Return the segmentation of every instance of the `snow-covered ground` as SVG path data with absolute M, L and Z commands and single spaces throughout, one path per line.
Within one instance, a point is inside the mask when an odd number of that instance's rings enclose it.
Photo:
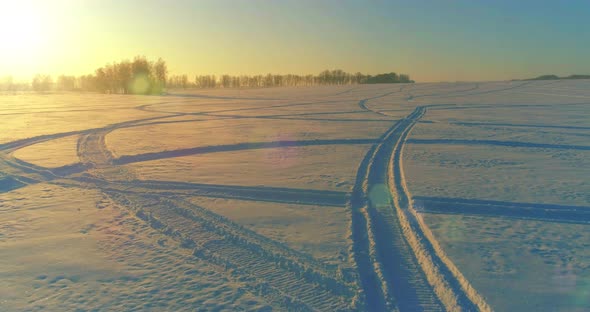
M 367 310 L 436 311 L 457 309 L 563 311 L 590 310 L 590 80 L 565 81 L 455 83 L 214 90 L 178 90 L 164 96 L 134 96 L 67 93 L 0 95 L 0 266 L 0 311 L 131 310 Z

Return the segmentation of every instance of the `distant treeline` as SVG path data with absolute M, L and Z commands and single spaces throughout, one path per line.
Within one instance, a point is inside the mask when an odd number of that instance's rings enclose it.
M 203 88 L 244 88 L 267 87 L 296 86 L 338 85 L 364 84 L 379 83 L 410 83 L 415 82 L 410 79 L 409 75 L 392 73 L 384 74 L 373 76 L 360 73 L 351 74 L 340 70 L 326 70 L 316 75 L 297 75 L 293 74 L 279 75 L 274 74 L 260 75 L 224 75 L 217 77 L 214 75 L 202 75 L 198 76 L 191 82 L 186 75 L 178 76 L 172 76 L 168 81 L 168 87 L 173 88 L 186 88 L 190 87 Z
M 104 93 L 139 94 L 158 94 L 164 91 L 167 81 L 168 71 L 166 63 L 161 58 L 154 62 L 148 60 L 142 56 L 137 56 L 132 61 L 124 60 L 120 62 L 116 62 L 97 69 L 93 75 L 85 75 L 77 77 L 73 76 L 59 76 L 55 83 L 55 89 L 63 91 L 92 91 Z M 32 85 L 34 91 L 40 91 L 35 86 L 38 80 L 46 81 L 44 76 L 36 76 L 33 80 Z M 42 83 L 41 89 L 47 89 L 46 83 Z
M 107 93 L 136 94 L 158 94 L 164 91 L 167 82 L 168 72 L 166 62 L 160 59 L 154 62 L 148 60 L 142 56 L 137 56 L 132 61 L 126 60 L 109 64 L 95 70 L 94 74 L 75 76 L 60 75 L 54 80 L 51 76 L 39 74 L 33 77 L 31 83 L 15 83 L 11 77 L 0 79 L 0 91 L 27 91 L 31 90 L 39 92 L 54 91 L 83 91 Z
M 31 83 L 27 82 L 16 82 L 12 76 L 6 76 L 4 77 L 0 77 L 0 91 L 16 92 L 17 91 L 26 91 L 31 89 Z
M 564 80 L 573 79 L 571 80 L 580 79 L 590 79 L 590 75 L 572 75 L 565 77 L 560 77 L 556 75 L 551 74 L 549 75 L 542 75 L 535 78 L 523 79 L 526 80 Z
M 148 60 L 142 56 L 137 56 L 132 61 L 126 60 L 109 64 L 96 70 L 93 74 L 78 76 L 71 76 L 61 75 L 54 81 L 50 75 L 36 75 L 30 84 L 15 84 L 11 78 L 0 79 L 0 91 L 32 90 L 42 92 L 53 90 L 62 91 L 85 91 L 106 93 L 135 94 L 160 94 L 167 88 L 246 88 L 292 86 L 342 85 L 386 83 L 413 83 L 409 75 L 392 73 L 381 74 L 373 76 L 360 73 L 348 73 L 341 70 L 326 70 L 316 75 L 297 75 L 293 74 L 279 75 L 274 74 L 260 75 L 198 75 L 192 79 L 185 75 L 168 76 L 168 70 L 166 62 L 160 58 L 154 62 Z

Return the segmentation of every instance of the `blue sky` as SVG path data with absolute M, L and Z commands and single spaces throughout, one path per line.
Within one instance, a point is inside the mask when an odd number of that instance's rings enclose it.
M 51 2 L 31 0 L 32 6 L 25 12 L 32 12 L 44 23 L 35 34 L 48 40 L 40 40 L 34 50 L 44 53 L 27 54 L 28 59 L 17 60 L 22 51 L 5 52 L 0 61 L 0 76 L 4 72 L 38 72 L 76 74 L 86 73 L 106 63 L 140 54 L 150 57 L 162 57 L 167 60 L 173 73 L 201 74 L 310 73 L 339 68 L 347 71 L 373 73 L 394 71 L 409 74 L 418 81 L 497 80 L 529 77 L 547 73 L 566 75 L 574 73 L 590 74 L 590 1 L 339 1 L 235 0 L 195 1 L 131 0 L 123 1 L 105 0 L 55 1 Z

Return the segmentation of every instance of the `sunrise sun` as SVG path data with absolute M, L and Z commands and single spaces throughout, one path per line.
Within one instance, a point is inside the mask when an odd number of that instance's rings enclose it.
M 17 61 L 24 60 L 42 53 L 43 45 L 47 38 L 47 26 L 42 13 L 38 8 L 26 3 L 20 3 L 15 1 L 3 3 L 3 7 L 0 11 L 0 38 L 1 44 L 0 57 Z

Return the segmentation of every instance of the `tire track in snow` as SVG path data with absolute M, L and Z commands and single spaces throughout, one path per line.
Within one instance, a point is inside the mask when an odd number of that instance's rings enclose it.
M 92 162 L 78 163 L 55 168 L 49 168 L 41 167 L 17 158 L 13 155 L 16 150 L 32 145 L 71 136 L 81 136 L 77 144 L 84 144 L 84 141 L 98 138 L 96 133 L 103 132 L 107 133 L 115 129 L 137 126 L 144 122 L 168 118 L 176 116 L 159 116 L 135 120 L 127 121 L 106 126 L 105 127 L 43 135 L 22 139 L 0 144 L 0 171 L 21 182 L 12 187 L 11 190 L 23 187 L 27 185 L 50 181 L 70 175 L 88 170 Z M 95 163 L 109 162 L 104 160 L 95 160 Z M 101 157 L 111 157 L 109 152 Z M 102 150 L 107 150 L 105 145 Z M 104 137 L 102 143 L 104 146 Z
M 372 112 L 380 115 L 388 117 L 393 117 L 390 115 L 386 114 L 382 112 L 373 110 L 367 107 L 367 103 L 368 101 L 388 96 L 392 94 L 399 93 L 403 91 L 405 87 L 409 86 L 408 85 L 404 85 L 399 88 L 399 90 L 394 91 L 390 92 L 377 96 L 369 98 L 363 99 L 362 100 L 358 102 L 358 106 L 362 109 L 366 111 Z
M 414 196 L 412 200 L 417 211 L 436 214 L 453 214 L 462 215 L 485 216 L 506 218 L 550 222 L 580 224 L 590 224 L 590 207 L 580 206 L 573 206 L 546 204 L 497 201 L 491 200 L 456 198 Z
M 447 310 L 484 311 L 491 311 L 490 307 L 481 296 L 471 285 L 445 253 L 428 227 L 414 209 L 410 200 L 411 196 L 406 184 L 402 162 L 403 149 L 409 133 L 418 120 L 426 113 L 426 107 L 417 107 L 414 113 L 401 122 L 406 124 L 395 145 L 390 160 L 388 174 L 389 189 L 393 196 L 395 208 L 399 214 L 405 236 L 413 250 L 420 264 L 435 292 Z
M 208 210 L 181 199 L 172 199 L 146 195 L 124 195 L 114 192 L 106 192 L 114 201 L 126 207 L 151 226 L 179 242 L 180 247 L 190 250 L 193 255 L 226 270 L 233 280 L 243 283 L 250 292 L 289 310 L 300 311 L 344 311 L 349 309 L 349 301 L 352 291 L 339 281 L 321 273 L 322 264 L 313 259 L 303 260 L 305 256 L 291 250 L 283 245 L 242 227 Z
M 353 218 L 352 222 L 353 252 L 366 298 L 366 309 L 373 311 L 398 310 L 417 311 L 425 310 L 428 304 L 435 311 L 442 311 L 442 306 L 428 284 L 424 275 L 420 270 L 409 246 L 405 240 L 397 217 L 391 204 L 392 200 L 386 187 L 386 169 L 389 162 L 387 151 L 387 145 L 391 145 L 403 125 L 401 121 L 389 129 L 382 137 L 380 143 L 373 146 L 359 167 L 356 182 L 351 196 L 350 205 Z
M 382 141 L 372 147 L 358 169 L 357 179 L 349 203 L 353 215 L 352 225 L 353 253 L 359 272 L 368 310 L 432 311 L 453 310 L 485 310 L 490 309 L 442 251 L 426 226 L 412 208 L 408 199 L 411 198 L 406 186 L 401 165 L 401 155 L 404 143 L 408 133 L 425 112 L 426 107 L 418 107 L 415 111 L 390 128 L 382 137 Z
M 52 134 L 36 136 L 34 137 L 17 140 L 0 144 L 0 151 L 7 152 L 12 152 L 18 149 L 31 145 L 44 142 L 66 137 L 76 135 L 91 134 L 102 130 L 106 131 L 107 130 L 111 131 L 115 129 L 134 126 L 139 123 L 161 119 L 171 118 L 181 116 L 175 113 L 175 115 L 159 116 L 133 120 L 112 124 L 104 127 L 94 128 L 83 130 L 71 131 Z
M 534 128 L 544 128 L 555 129 L 578 130 L 590 130 L 590 126 L 584 126 L 562 125 L 553 125 L 531 124 L 523 124 L 505 123 L 483 122 L 454 121 L 449 124 L 466 126 L 470 126 L 493 127 L 511 127 Z
M 109 187 L 102 190 L 114 201 L 130 209 L 140 218 L 163 233 L 179 241 L 181 247 L 192 249 L 194 255 L 227 270 L 236 281 L 247 282 L 249 291 L 290 310 L 313 311 L 344 311 L 352 308 L 352 298 L 356 292 L 352 277 L 346 277 L 309 256 L 293 250 L 283 244 L 257 234 L 238 225 L 219 215 L 182 199 L 164 197 L 160 195 L 134 194 L 124 190 L 120 192 Z M 104 180 L 128 180 L 132 188 L 136 180 L 132 172 L 123 171 L 112 164 L 113 157 L 105 143 L 105 136 L 111 130 L 104 130 L 81 136 L 78 142 L 78 154 L 82 162 L 99 170 L 93 174 L 108 185 L 113 183 Z M 89 186 L 101 189 L 101 183 L 94 183 L 96 179 L 86 178 Z M 157 182 L 150 186 L 157 186 Z
M 240 186 L 230 185 L 223 185 L 203 184 L 179 182 L 153 181 L 134 181 L 126 185 L 161 191 L 172 191 L 180 193 L 183 191 L 188 191 L 194 196 L 261 201 L 284 203 L 342 207 L 346 204 L 346 193 L 335 191 L 300 189 L 269 187 Z
M 95 185 L 101 189 L 122 193 L 140 194 L 144 193 L 157 194 L 163 196 L 194 196 L 214 198 L 232 199 L 305 205 L 340 207 L 346 206 L 347 200 L 347 193 L 338 191 L 287 188 L 255 186 L 223 185 L 151 180 L 113 181 L 107 181 L 86 176 L 80 177 L 72 177 L 67 180 L 62 180 L 53 183 L 65 186 L 76 187 L 83 187 L 83 184 L 88 185 Z
M 249 142 L 233 144 L 208 146 L 202 146 L 191 148 L 141 154 L 133 155 L 125 155 L 115 159 L 110 158 L 109 162 L 119 165 L 140 162 L 163 159 L 181 157 L 193 155 L 212 153 L 260 149 L 310 146 L 331 145 L 343 145 L 370 144 L 376 141 L 373 139 L 333 139 L 331 140 L 297 140 L 299 141 L 290 140 L 263 142 Z
M 406 99 L 408 100 L 412 100 L 420 98 L 429 97 L 442 97 L 453 96 L 467 92 L 473 91 L 479 89 L 480 85 L 479 83 L 475 83 L 472 87 L 464 89 L 451 91 L 446 91 L 441 93 L 437 93 L 414 95 L 410 94 L 410 96 Z
M 446 139 L 443 138 L 439 139 L 411 139 L 406 143 L 417 144 L 430 144 L 453 145 L 474 145 L 497 146 L 520 148 L 552 149 L 571 150 L 590 150 L 590 145 L 575 145 L 557 144 L 537 143 L 513 141 L 491 140 L 454 139 Z
M 358 182 L 351 196 L 350 205 L 353 210 L 353 224 L 354 256 L 360 270 L 368 307 L 408 310 L 419 309 L 442 309 L 441 303 L 434 296 L 445 299 L 445 293 L 438 292 L 434 282 L 427 277 L 437 273 L 437 268 L 451 267 L 446 272 L 439 273 L 448 284 L 441 286 L 463 307 L 469 306 L 467 300 L 461 301 L 463 297 L 471 298 L 471 294 L 462 295 L 462 289 L 466 287 L 459 273 L 455 272 L 436 243 L 427 230 L 423 230 L 420 219 L 408 202 L 410 195 L 405 187 L 400 156 L 407 134 L 426 108 L 418 108 L 414 113 L 399 122 L 384 134 L 381 141 L 373 146 L 359 169 Z M 236 280 L 252 278 L 262 283 L 267 279 L 264 273 L 279 277 L 261 285 L 256 291 L 268 290 L 275 302 L 291 308 L 328 310 L 349 308 L 349 296 L 333 292 L 334 288 L 348 294 L 355 288 L 343 284 L 341 280 L 334 279 L 340 286 L 333 288 L 323 278 L 332 278 L 333 274 L 321 268 L 314 268 L 313 262 L 304 259 L 288 260 L 292 256 L 286 256 L 280 248 L 269 247 L 256 239 L 236 232 L 214 232 L 220 221 L 208 221 L 200 224 L 211 230 L 216 237 L 194 235 L 191 229 L 201 216 L 195 216 L 193 211 L 196 206 L 173 200 L 151 202 L 149 195 L 126 194 L 110 190 L 105 190 L 129 205 L 140 208 L 139 214 L 148 209 L 150 213 L 143 216 L 164 234 L 178 238 L 185 247 L 201 244 L 205 246 L 216 246 L 218 255 L 208 255 L 210 261 L 236 270 Z M 103 172 L 105 178 L 123 178 L 133 181 L 134 175 L 123 172 L 113 166 L 113 154 L 106 148 L 105 135 L 115 129 L 134 126 L 140 122 L 185 115 L 178 114 L 126 122 L 102 128 L 67 133 L 62 135 L 81 135 L 78 146 L 80 159 L 85 163 Z M 16 144 L 0 145 L 0 149 L 16 148 L 21 144 L 30 144 L 53 139 L 60 135 L 27 139 Z M 428 261 L 420 262 L 416 254 L 429 257 L 435 271 L 424 274 Z M 271 268 L 271 273 L 265 273 L 261 270 L 254 272 L 256 263 L 262 263 Z M 365 100 L 360 107 L 370 111 L 366 104 L 368 100 L 386 96 L 400 91 L 396 91 Z M 405 266 L 396 267 L 386 259 L 404 260 Z M 254 251 L 258 252 L 253 263 L 245 257 Z M 275 271 L 267 254 L 279 254 L 273 257 Z M 314 288 L 319 279 L 324 287 Z M 322 293 L 321 298 L 313 297 L 314 293 Z M 396 237 L 395 242 L 386 241 L 392 236 Z M 304 293 L 297 292 L 301 289 L 312 289 Z M 460 281 L 453 284 L 453 276 Z M 400 287 L 405 282 L 409 287 Z M 412 244 L 412 236 L 417 243 Z

